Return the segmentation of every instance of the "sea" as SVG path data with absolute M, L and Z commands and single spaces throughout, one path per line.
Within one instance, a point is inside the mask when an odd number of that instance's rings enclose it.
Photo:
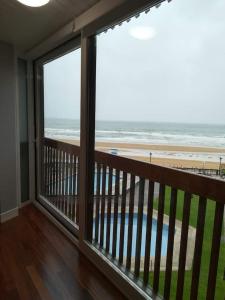
M 223 161 L 225 161 L 225 154 L 223 150 L 225 149 L 225 124 L 221 125 L 215 124 L 193 124 L 179 123 L 157 122 L 136 122 L 114 121 L 96 121 L 95 140 L 100 142 L 102 141 L 120 143 L 140 144 L 159 145 L 174 145 L 185 146 L 219 148 L 218 153 L 193 153 L 191 156 L 190 153 L 167 153 L 166 151 L 159 151 L 155 154 L 159 157 L 170 157 L 174 154 L 174 157 L 181 158 L 202 160 L 209 161 L 218 161 L 219 157 L 222 157 Z M 63 139 L 79 139 L 80 135 L 80 120 L 60 119 L 45 119 L 45 136 L 50 138 Z M 129 152 L 128 155 L 149 155 L 149 151 L 143 150 L 143 151 L 133 149 L 133 152 Z

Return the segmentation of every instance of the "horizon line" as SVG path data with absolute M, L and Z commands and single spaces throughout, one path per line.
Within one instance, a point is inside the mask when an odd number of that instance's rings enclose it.
M 180 124 L 197 125 L 218 125 L 225 126 L 225 123 L 221 123 L 203 122 L 190 122 L 184 121 L 186 122 L 170 121 L 161 120 L 157 121 L 152 121 L 146 120 L 142 121 L 134 120 L 136 121 L 130 120 L 105 120 L 101 119 L 103 120 L 96 120 L 96 122 L 114 122 L 135 123 L 160 123 Z M 46 120 L 50 119 L 61 120 L 80 121 L 80 119 L 67 118 L 49 117 L 48 117 L 44 119 Z

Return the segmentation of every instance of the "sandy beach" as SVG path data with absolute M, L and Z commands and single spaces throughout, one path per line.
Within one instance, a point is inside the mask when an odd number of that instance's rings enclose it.
M 182 146 L 170 145 L 163 145 L 141 144 L 122 143 L 100 142 L 96 142 L 96 150 L 105 152 L 110 154 L 112 149 L 117 149 L 118 155 L 146 162 L 150 162 L 150 158 L 149 153 L 152 152 L 151 161 L 152 163 L 164 166 L 171 167 L 196 168 L 215 169 L 219 169 L 219 157 L 225 155 L 225 148 L 203 147 Z M 64 139 L 60 141 L 62 141 L 70 144 L 79 145 L 79 140 L 74 140 Z M 209 157 L 207 160 L 203 159 L 191 158 L 201 156 Z M 212 160 L 210 162 L 210 157 L 214 158 Z

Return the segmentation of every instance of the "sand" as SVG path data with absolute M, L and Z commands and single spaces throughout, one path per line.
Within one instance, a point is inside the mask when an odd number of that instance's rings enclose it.
M 127 153 L 129 149 L 134 149 L 145 150 L 150 152 L 154 150 L 157 151 L 172 151 L 176 153 L 188 152 L 191 153 L 214 153 L 214 154 L 218 153 L 218 158 L 220 154 L 225 154 L 225 148 L 203 147 L 187 146 L 165 145 L 140 144 L 117 143 L 105 142 L 96 142 L 96 150 L 105 152 L 109 152 L 109 148 L 110 149 L 114 148 Z M 205 162 L 197 160 L 188 160 L 179 158 L 165 158 L 153 156 L 151 160 L 151 163 L 169 167 L 198 168 L 203 169 L 201 168 L 210 169 L 219 169 L 219 162 Z M 130 155 L 120 155 L 122 156 L 142 161 L 149 162 L 149 157 L 142 156 L 138 155 L 138 156 L 128 154 Z M 62 141 L 70 144 L 79 145 L 79 140 L 64 140 L 66 139 L 60 141 Z

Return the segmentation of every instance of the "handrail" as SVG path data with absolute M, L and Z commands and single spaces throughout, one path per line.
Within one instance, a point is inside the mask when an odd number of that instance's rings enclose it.
M 139 161 L 132 159 L 118 156 L 98 151 L 95 151 L 95 161 L 106 165 L 112 168 L 120 169 L 128 173 L 134 174 L 137 176 L 143 177 L 152 181 L 157 182 L 175 187 L 175 188 L 184 190 L 187 192 L 209 198 L 218 202 L 225 204 L 225 181 L 209 177 L 199 174 L 188 173 L 182 170 L 175 169 Z M 44 138 L 42 142 L 46 145 L 54 147 L 72 154 L 80 155 L 80 147 L 78 146 L 59 141 L 54 140 L 49 138 Z
M 78 156 L 80 155 L 80 147 L 76 145 L 74 145 L 60 141 L 51 139 L 49 138 L 43 138 L 42 140 L 42 144 L 47 146 L 55 148 L 59 150 L 62 150 L 70 154 L 74 154 Z
M 221 203 L 225 205 L 225 181 L 219 179 L 211 178 L 207 177 L 207 176 L 190 173 L 184 171 L 152 164 L 110 154 L 97 151 L 95 151 L 95 158 L 96 162 L 104 164 L 112 168 L 120 169 L 128 173 L 134 174 L 137 176 L 143 177 L 152 181 L 171 186 L 175 188 L 183 190 L 192 194 L 196 194 L 201 196 L 206 197 Z

